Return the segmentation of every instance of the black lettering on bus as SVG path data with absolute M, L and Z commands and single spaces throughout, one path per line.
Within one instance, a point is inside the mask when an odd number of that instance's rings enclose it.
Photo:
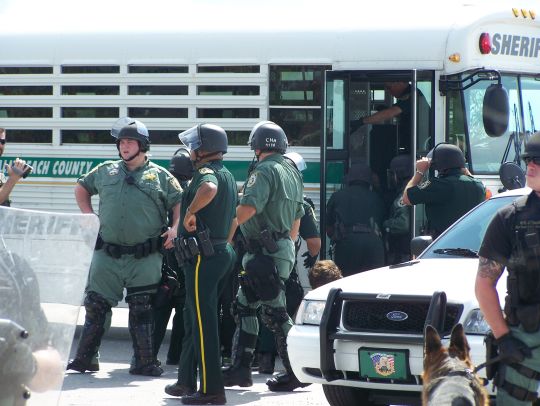
M 519 56 L 523 56 L 527 57 L 528 55 L 528 51 L 530 40 L 530 38 L 525 36 L 521 37 L 521 43 L 520 47 Z
M 512 40 L 511 53 L 512 56 L 518 56 L 518 51 L 520 39 L 522 37 L 518 36 L 512 36 Z
M 540 38 L 535 38 L 535 40 L 534 51 L 531 46 L 531 51 L 530 56 L 532 56 L 535 58 L 537 58 L 539 54 L 540 50 Z
M 501 54 L 508 55 L 510 54 L 510 49 L 511 45 L 512 37 L 511 35 L 505 35 L 507 34 L 503 35 L 501 51 Z
M 501 46 L 501 42 L 500 44 L 501 38 L 501 34 L 497 33 L 496 32 L 493 36 L 492 46 L 491 53 L 496 55 L 499 54 Z

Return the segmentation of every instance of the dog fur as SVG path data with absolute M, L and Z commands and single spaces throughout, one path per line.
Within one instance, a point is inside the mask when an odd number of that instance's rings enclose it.
M 472 372 L 474 368 L 469 355 L 470 349 L 462 325 L 458 323 L 453 329 L 451 333 L 450 345 L 446 348 L 442 345 L 440 337 L 435 328 L 427 326 L 425 331 L 423 384 L 422 405 L 439 406 L 445 405 L 452 406 L 489 406 L 489 397 L 478 376 Z

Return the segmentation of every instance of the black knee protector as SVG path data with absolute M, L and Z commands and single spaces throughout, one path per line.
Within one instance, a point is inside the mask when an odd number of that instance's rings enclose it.
M 87 293 L 84 302 L 86 317 L 87 321 L 100 325 L 104 325 L 107 313 L 111 311 L 111 306 L 104 297 L 99 294 L 91 291 Z
M 153 301 L 153 295 L 147 294 L 134 294 L 126 297 L 126 301 L 130 310 L 130 314 L 132 314 L 137 317 L 141 317 L 145 318 L 147 315 L 151 314 L 153 307 L 152 303 Z
M 285 307 L 272 307 L 267 305 L 263 305 L 261 311 L 261 318 L 263 322 L 274 334 L 279 335 L 285 335 L 282 329 L 282 325 L 290 318 Z

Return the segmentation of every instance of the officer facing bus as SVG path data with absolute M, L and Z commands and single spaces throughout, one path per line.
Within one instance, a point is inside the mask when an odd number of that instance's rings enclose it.
M 257 124 L 250 133 L 249 143 L 258 160 L 258 164 L 249 176 L 237 212 L 237 220 L 243 236 L 247 243 L 247 252 L 242 260 L 245 272 L 241 273 L 240 286 L 237 297 L 237 339 L 233 349 L 233 366 L 223 371 L 225 386 L 252 386 L 251 367 L 259 327 L 257 319 L 257 309 L 262 306 L 261 318 L 276 337 L 278 352 L 287 371 L 268 380 L 267 385 L 271 391 L 290 391 L 306 385 L 299 382 L 292 370 L 287 351 L 286 337 L 293 323 L 287 312 L 284 287 L 294 265 L 295 257 L 294 241 L 298 234 L 300 219 L 303 214 L 303 183 L 299 171 L 285 160 L 283 156 L 287 148 L 287 138 L 282 128 L 272 122 L 265 121 Z
M 179 229 L 179 237 L 175 242 L 175 249 L 185 272 L 187 320 L 185 334 L 188 340 L 184 340 L 180 357 L 179 376 L 178 382 L 165 388 L 167 393 L 182 397 L 182 404 L 225 404 L 226 400 L 221 371 L 221 365 L 218 326 L 217 302 L 222 288 L 234 263 L 235 254 L 229 242 L 232 237 L 232 227 L 237 199 L 237 191 L 235 179 L 223 164 L 223 155 L 227 152 L 228 146 L 227 134 L 221 127 L 210 124 L 200 124 L 180 134 L 179 139 L 191 149 L 191 158 L 196 168 L 192 181 L 184 192 L 181 208 L 182 223 Z M 197 380 L 194 365 L 198 365 L 200 386 L 196 392 Z
M 385 215 L 384 204 L 380 196 L 370 188 L 372 176 L 370 168 L 364 163 L 354 163 L 345 178 L 346 186 L 342 189 L 333 193 L 328 202 L 326 212 L 326 225 L 327 235 L 332 239 L 333 253 L 333 259 L 342 272 L 343 276 L 347 276 L 384 265 L 384 246 L 381 231 L 381 225 Z
M 485 199 L 485 189 L 481 181 L 474 179 L 465 166 L 465 158 L 460 148 L 455 145 L 447 143 L 440 143 L 425 157 L 416 162 L 416 172 L 406 185 L 403 195 L 403 202 L 408 205 L 425 204 L 426 215 L 428 220 L 428 232 L 434 239 L 460 217 Z M 437 177 L 421 182 L 430 166 L 438 172 Z
M 522 157 L 527 164 L 526 183 L 533 190 L 529 195 L 518 198 L 512 203 L 500 209 L 490 222 L 479 251 L 479 264 L 475 287 L 476 296 L 483 314 L 492 331 L 501 361 L 496 369 L 495 384 L 497 388 L 497 405 L 531 405 L 538 397 L 537 391 L 540 379 L 540 219 L 540 132 L 530 138 Z M 506 287 L 507 293 L 504 310 L 502 313 L 496 286 L 506 266 L 508 274 Z
M 123 289 L 127 289 L 126 301 L 129 307 L 129 330 L 133 341 L 134 359 L 129 372 L 136 375 L 159 376 L 163 371 L 159 366 L 154 354 L 153 330 L 154 326 L 153 301 L 161 276 L 162 256 L 160 252 L 162 244 L 167 248 L 172 246 L 172 241 L 176 234 L 179 218 L 179 203 L 181 199 L 181 188 L 176 179 L 165 169 L 149 161 L 147 155 L 150 144 L 149 134 L 144 124 L 126 116 L 117 121 L 110 134 L 116 139 L 120 160 L 104 162 L 79 179 L 75 191 L 76 200 L 83 213 L 94 213 L 90 196 L 98 194 L 100 198 L 99 208 L 100 232 L 91 264 L 84 303 L 86 312 L 84 328 L 79 343 L 75 359 L 68 364 L 67 368 L 83 373 L 88 370 L 95 370 L 91 364 L 92 357 L 97 353 L 103 334 L 107 315 L 123 296 Z M 170 209 L 173 213 L 173 226 L 164 233 L 167 226 L 167 213 Z

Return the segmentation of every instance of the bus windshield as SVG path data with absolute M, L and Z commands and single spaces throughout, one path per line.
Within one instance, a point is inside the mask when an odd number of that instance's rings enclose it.
M 510 117 L 508 129 L 505 134 L 497 138 L 489 137 L 484 130 L 482 115 L 482 103 L 485 90 L 491 84 L 486 81 L 481 81 L 461 93 L 452 91 L 448 99 L 448 133 L 449 141 L 458 145 L 465 151 L 470 148 L 470 162 L 471 168 L 475 174 L 497 174 L 502 163 L 508 161 L 519 163 L 519 156 L 523 143 L 530 134 L 538 130 L 534 123 L 540 123 L 540 77 L 520 75 L 502 75 L 502 83 L 509 96 Z M 469 136 L 465 137 L 466 132 Z M 468 138 L 468 142 L 464 141 Z

